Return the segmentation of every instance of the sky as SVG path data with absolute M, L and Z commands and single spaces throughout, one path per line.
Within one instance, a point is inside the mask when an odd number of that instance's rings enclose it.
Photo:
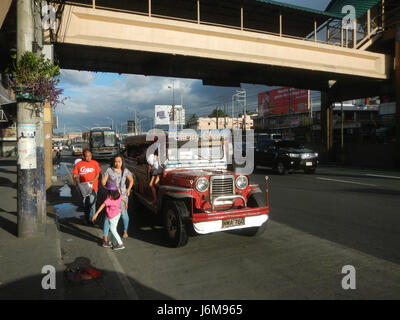
M 209 86 L 204 86 L 201 80 L 193 79 L 185 79 L 124 74 L 101 73 L 71 70 L 61 70 L 59 87 L 64 89 L 65 103 L 56 106 L 55 113 L 58 117 L 58 128 L 55 132 L 73 132 L 86 132 L 90 127 L 99 126 L 113 126 L 119 131 L 121 127 L 124 133 L 127 128 L 127 120 L 133 120 L 135 111 L 144 131 L 153 127 L 154 105 L 169 105 L 173 103 L 178 104 L 182 102 L 186 112 L 186 120 L 194 113 L 197 117 L 208 116 L 217 107 L 222 108 L 226 105 L 228 115 L 232 115 L 232 96 L 238 89 L 246 89 L 247 99 L 247 110 L 255 111 L 257 104 L 257 96 L 259 92 L 266 91 L 274 87 L 246 84 L 241 84 L 241 88 Z M 322 10 L 326 8 L 330 0 L 279 0 L 282 2 Z M 241 107 L 236 103 L 235 108 L 235 116 L 242 111 Z

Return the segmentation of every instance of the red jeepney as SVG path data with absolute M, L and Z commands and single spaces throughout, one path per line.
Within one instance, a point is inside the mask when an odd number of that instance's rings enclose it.
M 240 229 L 242 233 L 252 236 L 260 234 L 264 231 L 269 215 L 269 207 L 267 203 L 267 195 L 263 193 L 258 185 L 251 184 L 248 175 L 240 175 L 228 170 L 228 161 L 231 144 L 222 138 L 217 142 L 209 140 L 205 142 L 198 142 L 197 150 L 186 141 L 179 141 L 172 147 L 170 143 L 166 143 L 166 156 L 163 166 L 163 173 L 157 193 L 157 201 L 152 203 L 152 195 L 149 185 L 150 178 L 146 156 L 147 150 L 154 141 L 146 141 L 146 136 L 133 136 L 126 139 L 125 165 L 133 172 L 135 181 L 133 196 L 133 201 L 138 201 L 148 209 L 162 217 L 166 236 L 171 246 L 175 247 L 184 246 L 188 240 L 188 235 L 192 232 L 203 234 L 229 230 Z M 268 177 L 266 177 L 267 189 L 268 195 Z

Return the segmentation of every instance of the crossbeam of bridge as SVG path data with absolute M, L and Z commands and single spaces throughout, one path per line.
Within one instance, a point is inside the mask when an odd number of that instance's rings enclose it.
M 389 78 L 391 64 L 387 55 L 294 39 L 218 26 L 203 25 L 190 22 L 105 10 L 69 5 L 65 5 L 57 40 L 56 51 L 59 57 L 61 67 L 74 69 L 182 77 L 203 79 L 206 83 L 243 82 L 276 85 L 288 85 L 324 91 L 329 91 L 330 87 L 329 80 L 335 80 L 339 85 L 346 87 L 358 85 L 364 88 L 375 88 L 377 83 L 382 83 Z

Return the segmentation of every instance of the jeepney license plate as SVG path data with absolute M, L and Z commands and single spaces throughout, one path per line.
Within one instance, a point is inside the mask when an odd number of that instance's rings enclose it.
M 306 162 L 306 166 L 312 166 L 314 164 L 311 162 Z
M 237 226 L 241 226 L 245 224 L 245 218 L 238 218 L 234 219 L 222 220 L 222 227 L 223 229 Z

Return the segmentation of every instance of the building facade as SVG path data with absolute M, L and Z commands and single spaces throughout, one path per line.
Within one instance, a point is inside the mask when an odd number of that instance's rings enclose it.
M 242 116 L 237 118 L 225 117 L 218 117 L 218 119 L 215 117 L 206 117 L 194 118 L 189 120 L 186 126 L 187 128 L 197 130 L 202 130 L 227 129 L 243 129 L 244 127 L 248 130 L 252 129 L 254 122 L 253 118 L 258 115 L 247 115 L 246 118 L 242 115 Z

